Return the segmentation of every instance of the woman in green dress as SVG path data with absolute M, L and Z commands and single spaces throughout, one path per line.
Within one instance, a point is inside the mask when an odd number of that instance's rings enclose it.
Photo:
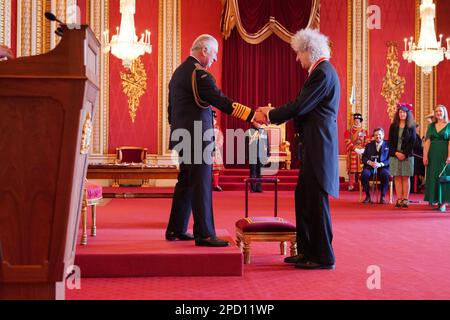
M 444 171 L 445 166 L 450 163 L 450 128 L 447 108 L 442 105 L 438 105 L 434 111 L 435 115 L 433 121 L 428 127 L 426 135 L 426 139 L 424 145 L 424 156 L 423 161 L 426 168 L 426 173 L 425 194 L 424 199 L 431 204 L 438 203 L 436 210 L 445 211 L 447 202 L 450 202 L 450 184 L 439 184 L 439 175 L 448 176 L 450 175 L 450 166 L 447 166 Z

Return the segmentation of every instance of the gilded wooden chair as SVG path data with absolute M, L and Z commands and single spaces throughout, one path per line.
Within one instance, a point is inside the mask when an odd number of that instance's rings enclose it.
M 287 169 L 291 169 L 291 158 L 290 145 L 289 141 L 286 141 L 286 127 L 285 123 L 280 125 L 268 125 L 266 128 L 268 137 L 269 151 L 269 157 L 268 161 L 274 163 L 272 162 L 277 162 L 281 164 L 280 167 Z

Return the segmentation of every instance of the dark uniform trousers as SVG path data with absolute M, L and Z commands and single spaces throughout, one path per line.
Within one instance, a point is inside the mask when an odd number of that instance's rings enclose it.
M 314 174 L 311 164 L 305 156 L 303 159 L 303 168 L 300 169 L 295 194 L 296 223 L 297 227 L 297 245 L 300 253 L 304 254 L 307 259 L 322 264 L 335 264 L 335 259 L 334 252 L 332 246 L 332 241 L 333 237 L 329 203 L 329 195 L 322 188 Z
M 216 235 L 215 231 L 212 206 L 212 187 L 210 183 L 202 182 L 212 178 L 212 166 L 208 164 L 188 164 L 180 163 L 180 172 L 178 176 L 178 181 L 175 187 L 174 194 L 174 199 L 169 222 L 167 229 L 178 233 L 183 233 L 187 232 L 187 228 L 191 212 L 192 210 L 194 221 L 193 231 L 196 236 L 205 238 Z M 181 227 L 186 228 L 183 230 L 177 230 Z

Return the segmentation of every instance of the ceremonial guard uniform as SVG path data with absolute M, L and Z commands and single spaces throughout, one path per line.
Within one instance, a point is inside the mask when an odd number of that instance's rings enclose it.
M 356 179 L 360 174 L 362 170 L 361 165 L 361 156 L 364 150 L 365 145 L 370 142 L 370 137 L 367 131 L 363 128 L 361 123 L 363 120 L 362 115 L 356 112 L 353 116 L 354 123 L 351 129 L 347 130 L 344 135 L 347 153 L 347 171 L 349 178 L 349 191 L 353 190 Z

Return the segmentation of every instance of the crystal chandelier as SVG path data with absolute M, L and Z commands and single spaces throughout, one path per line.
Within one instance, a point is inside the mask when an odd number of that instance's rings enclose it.
M 111 41 L 109 41 L 109 31 L 104 31 L 105 53 L 111 52 L 113 55 L 122 60 L 124 68 L 125 67 L 130 70 L 133 60 L 144 54 L 152 52 L 152 47 L 150 43 L 150 37 L 151 33 L 147 30 L 142 34 L 140 40 L 136 35 L 134 18 L 135 10 L 135 0 L 120 0 L 120 5 L 121 21 L 120 28 L 116 27 L 117 33 L 111 37 Z
M 438 63 L 444 60 L 444 54 L 447 59 L 450 59 L 450 38 L 446 38 L 447 44 L 447 51 L 442 45 L 442 35 L 439 36 L 439 42 L 437 39 L 435 29 L 435 13 L 436 7 L 432 0 L 422 0 L 422 4 L 420 6 L 420 12 L 421 24 L 419 41 L 417 45 L 414 43 L 414 39 L 412 36 L 409 40 L 406 38 L 404 39 L 405 47 L 403 54 L 403 58 L 409 62 L 414 61 L 420 68 L 421 66 L 423 74 L 430 74 L 433 67 L 438 65 Z

